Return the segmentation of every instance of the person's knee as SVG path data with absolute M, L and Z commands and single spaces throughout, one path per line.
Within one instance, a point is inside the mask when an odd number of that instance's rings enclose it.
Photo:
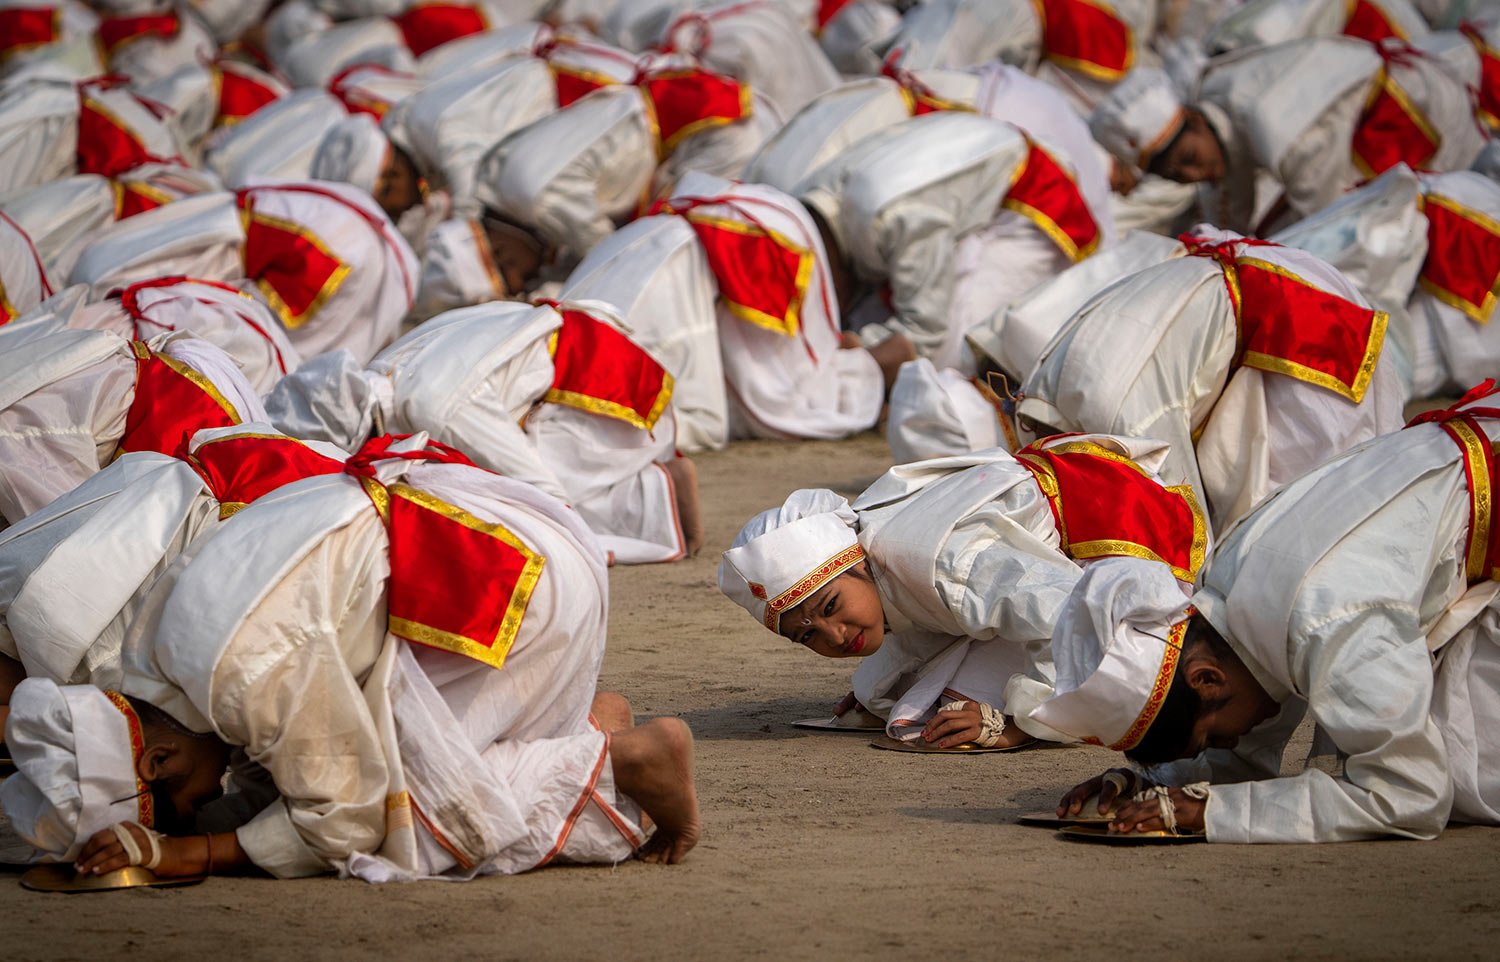
M 597 692 L 590 708 L 595 720 L 604 731 L 615 732 L 634 727 L 634 720 L 631 705 L 625 697 L 618 692 Z

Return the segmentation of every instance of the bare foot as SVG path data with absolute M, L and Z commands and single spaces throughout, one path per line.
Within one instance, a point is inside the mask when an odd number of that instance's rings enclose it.
M 672 478 L 680 523 L 682 530 L 687 557 L 695 556 L 704 544 L 704 530 L 701 514 L 696 466 L 692 460 L 686 457 L 677 457 L 661 465 Z
M 885 390 L 889 392 L 896 378 L 901 365 L 917 357 L 913 343 L 905 336 L 900 334 L 895 334 L 868 350 L 881 369 L 885 384 Z
M 636 801 L 656 825 L 656 832 L 637 852 L 642 860 L 658 864 L 676 864 L 696 845 L 700 832 L 699 811 L 692 771 L 693 740 L 688 725 L 676 718 L 659 718 L 613 736 L 610 754 L 616 782 L 621 791 Z
M 597 693 L 591 705 L 590 711 L 595 721 L 604 731 L 612 733 L 627 730 L 634 727 L 634 719 L 630 704 L 624 696 L 615 692 L 604 691 Z

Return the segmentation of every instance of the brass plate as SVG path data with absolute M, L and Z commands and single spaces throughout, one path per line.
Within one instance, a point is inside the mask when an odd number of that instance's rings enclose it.
M 131 866 L 98 876 L 79 876 L 69 863 L 45 863 L 34 867 L 21 876 L 20 885 L 33 891 L 74 893 L 110 891 L 142 887 L 176 887 L 197 884 L 206 879 L 203 875 L 174 878 L 159 878 L 151 871 L 139 866 Z
M 1053 812 L 1026 813 L 1018 818 L 1019 824 L 1038 827 L 1061 828 L 1073 826 L 1106 826 L 1111 820 L 1112 816 L 1080 813 L 1080 815 L 1060 817 Z
M 882 732 L 885 727 L 883 723 L 877 723 L 873 725 L 846 724 L 842 718 L 814 718 L 804 719 L 792 722 L 792 727 L 800 729 L 860 734 L 869 734 Z
M 918 739 L 904 741 L 884 736 L 870 741 L 871 746 L 878 749 L 898 752 L 932 754 L 977 754 L 1015 752 L 1034 747 L 1040 743 L 1034 740 L 1019 746 L 1007 747 L 985 747 L 971 742 L 948 748 L 939 748 Z
M 1111 833 L 1104 827 L 1077 825 L 1060 829 L 1057 835 L 1069 840 L 1099 844 L 1123 846 L 1174 845 L 1197 843 L 1206 841 L 1206 837 L 1203 833 L 1177 834 L 1162 831 L 1119 833 Z

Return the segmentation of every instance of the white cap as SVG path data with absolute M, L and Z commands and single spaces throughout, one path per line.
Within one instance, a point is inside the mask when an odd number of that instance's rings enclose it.
M 1138 745 L 1160 710 L 1173 681 L 1191 608 L 1183 591 L 1167 565 L 1135 558 L 1109 558 L 1089 564 L 1061 610 L 1053 635 L 1052 650 L 1057 673 L 1056 693 L 1031 712 L 1031 719 L 1088 742 L 1124 752 Z
M 856 514 L 846 499 L 827 489 L 804 489 L 793 492 L 780 508 L 767 509 L 748 521 L 724 555 L 718 573 L 719 589 L 772 631 L 779 631 L 780 615 L 865 558 L 855 531 Z
M 5 735 L 18 772 L 0 783 L 0 805 L 15 831 L 34 847 L 62 862 L 74 859 L 88 839 L 101 830 L 122 821 L 136 821 L 150 828 L 152 797 L 137 776 L 137 763 L 143 747 L 140 720 L 123 696 L 87 685 L 59 686 L 50 680 L 32 677 L 21 682 L 13 693 Z
M 1137 67 L 1112 88 L 1095 109 L 1088 122 L 1093 138 L 1120 161 L 1146 169 L 1154 156 L 1171 142 L 1182 128 L 1185 117 L 1184 104 L 1169 76 L 1159 68 Z
M 348 183 L 373 195 L 391 145 L 372 115 L 360 113 L 347 116 L 334 123 L 323 135 L 313 159 L 310 174 L 313 179 Z
M 421 266 L 419 288 L 413 314 L 421 320 L 449 310 L 484 303 L 505 297 L 504 286 L 494 265 L 489 242 L 479 222 L 473 220 L 453 219 L 438 224 L 428 236 Z

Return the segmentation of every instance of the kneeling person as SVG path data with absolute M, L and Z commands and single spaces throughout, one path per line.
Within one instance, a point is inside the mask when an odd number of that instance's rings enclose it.
M 1500 824 L 1500 790 L 1494 738 L 1496 669 L 1500 656 L 1493 618 L 1500 586 L 1493 578 L 1492 445 L 1500 430 L 1500 407 L 1487 406 L 1478 390 L 1453 409 L 1419 417 L 1420 423 L 1339 457 L 1282 490 L 1244 519 L 1217 550 L 1189 609 L 1156 572 L 1131 562 L 1114 562 L 1087 573 L 1059 620 L 1053 644 L 1060 693 L 1034 711 L 1034 720 L 1109 746 L 1149 769 L 1163 790 L 1118 810 L 1112 826 L 1117 832 L 1169 828 L 1204 831 L 1211 842 L 1325 842 L 1388 836 L 1435 838 L 1449 820 Z M 1280 777 L 1282 757 L 1297 726 L 1308 713 L 1337 750 L 1343 771 L 1333 774 L 1311 767 L 1294 776 Z M 1115 791 L 1096 778 L 1065 796 L 1061 809 L 1077 811 L 1095 793 L 1106 810 Z
M 164 575 L 145 614 L 126 639 L 123 696 L 28 679 L 15 690 L 8 734 L 20 771 L 0 787 L 0 802 L 19 833 L 48 856 L 97 874 L 139 862 L 166 876 L 260 868 L 281 878 L 335 871 L 375 881 L 519 872 L 554 861 L 616 862 L 639 849 L 648 861 L 677 862 L 697 840 L 697 807 L 691 779 L 691 737 L 682 722 L 661 719 L 633 729 L 623 699 L 595 696 L 606 629 L 604 554 L 575 512 L 528 485 L 487 473 L 420 435 L 411 440 L 376 439 L 342 473 L 300 481 L 239 512 L 194 556 Z M 199 815 L 207 835 L 158 837 L 147 828 L 160 812 L 172 831 Z M 238 791 L 210 807 L 232 749 Z M 656 836 L 645 842 L 641 809 L 656 823 Z

